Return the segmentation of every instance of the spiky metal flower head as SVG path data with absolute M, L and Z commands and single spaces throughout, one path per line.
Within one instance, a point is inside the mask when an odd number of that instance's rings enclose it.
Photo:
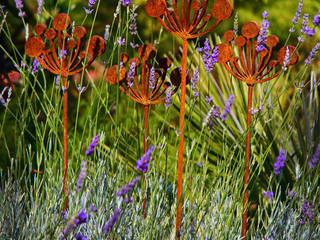
M 236 78 L 250 85 L 254 85 L 256 83 L 261 83 L 272 79 L 279 75 L 282 70 L 281 68 L 269 77 L 269 73 L 279 65 L 284 66 L 286 63 L 285 59 L 287 48 L 289 52 L 289 59 L 287 66 L 295 65 L 300 57 L 295 47 L 288 45 L 281 48 L 278 52 L 277 60 L 271 60 L 272 55 L 274 48 L 278 45 L 279 41 L 278 37 L 274 35 L 267 36 L 265 43 L 266 47 L 263 51 L 257 52 L 256 48 L 259 43 L 253 39 L 259 35 L 260 27 L 255 21 L 248 21 L 242 28 L 242 34 L 234 39 L 234 32 L 230 30 L 224 33 L 224 38 L 227 43 L 219 44 L 219 53 L 218 62 L 222 63 L 230 74 L 231 74 Z M 234 44 L 238 47 L 239 56 L 233 56 L 233 51 L 231 45 L 231 40 L 234 40 Z
M 60 13 L 54 17 L 52 24 L 53 28 L 47 29 L 46 25 L 42 23 L 36 25 L 34 29 L 37 36 L 30 37 L 25 44 L 25 51 L 28 56 L 36 58 L 43 67 L 54 74 L 60 75 L 65 78 L 81 71 L 92 63 L 96 57 L 101 55 L 105 50 L 105 43 L 103 38 L 97 35 L 92 36 L 91 38 L 87 40 L 85 49 L 81 51 L 84 39 L 86 35 L 86 29 L 81 26 L 75 27 L 72 34 L 68 34 L 70 33 L 69 29 L 71 20 L 68 15 L 64 13 Z M 49 47 L 47 50 L 45 40 L 48 42 Z M 57 38 L 57 47 L 55 44 Z
M 169 32 L 183 39 L 190 39 L 199 37 L 209 32 L 219 25 L 221 21 L 225 20 L 229 18 L 233 12 L 233 6 L 230 0 L 216 0 L 213 4 L 211 10 L 211 14 L 206 13 L 208 5 L 208 0 L 204 0 L 203 3 L 199 0 L 187 0 L 182 0 L 180 9 L 181 9 L 181 16 L 178 10 L 178 5 L 176 0 L 172 0 L 173 9 L 168 7 L 165 0 L 148 0 L 145 8 L 148 15 L 152 17 L 157 18 L 160 24 Z M 211 20 L 212 17 L 216 19 L 215 23 L 210 27 L 206 27 L 207 23 Z M 191 12 L 192 9 L 193 15 Z
M 149 105 L 158 103 L 164 101 L 166 97 L 165 93 L 172 84 L 174 87 L 172 94 L 176 92 L 181 82 L 181 75 L 177 76 L 171 72 L 171 83 L 165 80 L 168 71 L 171 65 L 171 60 L 168 58 L 161 58 L 158 62 L 158 66 L 152 66 L 151 61 L 156 57 L 156 48 L 151 44 L 146 44 L 139 47 L 137 54 L 139 56 L 129 59 L 128 53 L 122 53 L 120 56 L 121 66 L 114 65 L 107 69 L 105 80 L 112 84 L 117 84 L 119 80 L 119 86 L 120 90 L 133 100 L 143 105 Z M 150 76 L 152 79 L 152 88 L 150 88 Z M 176 70 L 171 71 L 175 72 Z

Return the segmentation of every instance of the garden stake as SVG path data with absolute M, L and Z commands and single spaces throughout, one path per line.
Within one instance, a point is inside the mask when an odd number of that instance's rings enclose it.
M 256 83 L 262 83 L 273 79 L 281 73 L 282 69 L 288 66 L 293 65 L 298 61 L 299 55 L 295 48 L 295 47 L 288 45 L 281 48 L 278 53 L 277 60 L 271 60 L 273 49 L 279 42 L 278 37 L 274 35 L 268 36 L 266 40 L 266 46 L 263 51 L 257 52 L 256 48 L 258 43 L 251 40 L 259 35 L 260 27 L 256 22 L 248 21 L 242 28 L 242 35 L 238 36 L 234 41 L 234 44 L 238 47 L 239 57 L 237 56 L 233 57 L 233 49 L 231 46 L 231 42 L 234 38 L 234 32 L 230 30 L 224 33 L 224 38 L 227 43 L 219 44 L 219 53 L 218 62 L 222 63 L 227 71 L 235 78 L 247 84 L 248 88 L 247 121 L 247 125 L 246 148 L 245 147 L 246 154 L 244 184 L 245 194 L 244 192 L 243 203 L 244 210 L 242 220 L 242 236 L 246 240 L 247 226 L 247 219 L 248 211 L 247 207 L 248 197 L 248 183 L 250 167 L 250 140 L 251 132 L 249 131 L 251 123 L 252 111 L 253 88 Z M 280 69 L 270 76 L 269 73 L 278 65 L 283 65 Z
M 178 239 L 180 239 L 181 211 L 181 199 L 180 199 L 182 191 L 183 174 L 184 132 L 183 134 L 184 126 L 185 104 L 187 69 L 187 60 L 188 40 L 202 36 L 211 31 L 216 27 L 224 20 L 228 19 L 231 15 L 233 11 L 233 6 L 230 0 L 216 0 L 213 4 L 211 11 L 212 14 L 206 14 L 208 4 L 208 0 L 204 0 L 203 3 L 198 0 L 193 1 L 191 0 L 181 0 L 181 18 L 178 9 L 177 0 L 172 0 L 173 10 L 167 7 L 165 0 L 148 0 L 146 4 L 146 11 L 148 15 L 157 19 L 164 29 L 176 36 L 181 38 L 183 42 L 182 63 L 182 72 L 181 95 L 180 109 L 179 126 L 179 146 L 177 190 L 177 204 L 178 204 L 176 220 L 176 230 Z M 217 19 L 211 27 L 205 28 L 212 16 Z M 191 12 L 191 8 L 193 11 L 192 19 L 190 22 Z
M 122 53 L 120 57 L 121 69 L 118 69 L 118 65 L 114 65 L 107 69 L 106 74 L 106 80 L 113 85 L 117 84 L 119 79 L 119 89 L 127 96 L 136 102 L 142 104 L 144 107 L 144 154 L 148 148 L 148 123 L 149 109 L 151 105 L 164 101 L 166 97 L 166 92 L 171 85 L 169 82 L 165 82 L 167 72 L 171 65 L 171 60 L 168 58 L 163 58 L 159 60 L 159 66 L 155 69 L 153 82 L 155 83 L 151 89 L 149 80 L 150 78 L 152 65 L 148 63 L 156 56 L 156 50 L 152 44 L 145 44 L 138 48 L 138 58 L 131 58 L 130 61 L 127 53 Z M 172 71 L 170 78 L 172 85 L 175 87 L 171 93 L 172 96 L 178 89 L 181 82 L 181 78 L 179 74 L 175 74 L 180 70 L 176 69 Z M 145 197 L 143 207 L 143 214 L 146 218 L 145 210 L 146 206 L 146 199 Z M 129 71 L 126 70 L 125 65 L 127 62 L 129 66 Z M 118 72 L 119 70 L 119 78 L 118 76 Z
M 68 15 L 64 13 L 62 13 L 55 16 L 52 23 L 53 27 L 48 29 L 45 24 L 37 24 L 34 29 L 37 36 L 30 37 L 25 44 L 25 50 L 27 55 L 31 57 L 35 57 L 41 65 L 43 67 L 52 73 L 62 78 L 63 90 L 63 197 L 65 201 L 64 207 L 66 211 L 68 207 L 68 197 L 66 196 L 67 184 L 68 154 L 68 132 L 67 125 L 68 121 L 67 114 L 68 107 L 67 80 L 68 77 L 82 71 L 92 63 L 96 57 L 101 55 L 105 50 L 105 43 L 103 38 L 97 35 L 91 37 L 86 44 L 86 50 L 80 51 L 87 30 L 82 26 L 75 27 L 71 34 L 68 33 L 68 28 L 70 25 L 70 19 Z M 43 37 L 47 40 L 50 47 L 49 49 L 45 49 L 45 43 Z M 57 36 L 57 50 L 54 41 Z

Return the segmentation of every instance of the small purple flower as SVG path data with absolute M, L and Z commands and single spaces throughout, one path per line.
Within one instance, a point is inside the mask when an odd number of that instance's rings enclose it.
M 40 17 L 43 8 L 43 4 L 44 4 L 43 0 L 38 0 L 37 2 L 38 4 L 37 13 Z
M 318 143 L 316 150 L 310 161 L 309 160 L 308 164 L 310 168 L 315 168 L 318 161 L 319 161 L 320 155 L 320 143 Z
M 283 62 L 282 70 L 285 71 L 287 70 L 287 67 L 289 63 L 290 57 L 290 53 L 289 48 L 287 45 L 286 50 L 285 56 Z
M 221 111 L 220 107 L 219 107 L 214 104 L 213 105 L 210 109 L 205 118 L 202 124 L 203 127 L 206 127 L 209 123 L 209 128 L 212 129 L 213 119 L 217 119 L 220 115 Z
M 150 89 L 154 89 L 155 87 L 155 68 L 152 66 L 150 70 L 149 77 L 149 87 Z
M 307 66 L 311 64 L 311 63 L 314 59 L 317 54 L 319 49 L 320 49 L 320 43 L 318 42 L 313 48 L 309 54 L 306 60 L 305 61 L 305 65 Z
M 290 197 L 294 197 L 296 194 L 294 191 L 290 190 L 288 194 Z
M 142 157 L 138 160 L 136 165 L 136 169 L 142 172 L 146 173 L 148 169 L 150 160 L 151 160 L 152 154 L 155 148 L 152 144 L 150 147 Z
M 107 24 L 105 27 L 104 38 L 105 42 L 106 41 L 109 39 L 110 29 L 110 25 Z
M 301 208 L 301 215 L 299 220 L 298 221 L 299 224 L 302 225 L 304 225 L 308 220 L 311 223 L 313 223 L 314 219 L 314 202 L 312 201 L 303 200 L 303 204 Z
M 134 49 L 139 48 L 139 44 L 135 44 L 132 42 L 130 42 L 130 46 Z
M 202 160 L 201 162 L 200 161 L 197 165 L 200 169 L 203 165 Z
M 82 88 L 80 84 L 78 84 L 77 89 L 80 95 L 81 94 L 86 90 L 86 87 L 83 86 Z
M 227 119 L 228 115 L 229 113 L 230 115 L 232 105 L 233 105 L 235 97 L 232 93 L 229 97 L 229 98 L 222 113 L 221 113 L 220 117 L 224 122 Z
M 84 10 L 87 15 L 89 15 L 94 12 L 94 9 L 87 8 L 83 7 Z
M 276 161 L 273 166 L 274 166 L 274 171 L 275 175 L 279 175 L 281 173 L 281 169 L 285 167 L 286 153 L 287 152 L 283 149 L 281 149 L 279 153 L 279 156 L 277 156 Z
M 75 189 L 78 192 L 80 192 L 83 184 L 86 177 L 87 168 L 86 167 L 86 161 L 83 161 L 82 164 L 80 172 L 78 178 L 77 183 Z
M 123 201 L 125 204 L 132 203 L 134 201 L 132 197 L 126 197 Z
M 128 74 L 128 78 L 132 81 L 134 79 L 135 73 L 136 64 L 135 61 L 132 61 L 130 65 L 129 71 Z
M 167 88 L 165 102 L 164 101 L 164 105 L 166 108 L 170 108 L 169 107 L 171 103 L 171 99 L 173 94 L 172 93 L 172 86 L 170 86 Z
M 211 72 L 214 66 L 214 64 L 218 62 L 218 58 L 219 54 L 218 50 L 218 46 L 211 48 L 210 43 L 208 38 L 207 37 L 204 43 L 204 47 L 202 48 L 197 48 L 198 52 L 203 52 L 203 54 L 202 58 L 205 68 L 207 72 Z
M 292 28 L 289 29 L 289 32 L 293 32 L 295 31 L 294 27 L 297 23 L 298 25 L 299 19 L 300 19 L 303 5 L 303 0 L 300 0 L 299 3 L 295 16 L 292 21 L 293 25 Z
M 92 205 L 91 203 L 90 210 L 91 212 L 96 213 L 98 210 L 93 203 Z
M 262 15 L 264 19 L 263 20 L 261 24 L 261 27 L 258 38 L 257 37 L 257 42 L 258 44 L 256 48 L 256 51 L 259 52 L 263 51 L 265 48 L 264 44 L 266 43 L 267 35 L 268 33 L 268 29 L 270 25 L 269 21 L 267 20 L 268 14 L 267 10 L 266 12 L 265 10 Z
M 111 217 L 103 227 L 102 231 L 106 234 L 108 234 L 112 229 L 119 217 L 120 217 L 121 213 L 121 209 L 116 209 L 113 216 Z
M 75 239 L 78 240 L 88 240 L 79 232 L 75 234 Z
M 78 214 L 77 212 L 76 219 L 74 221 L 76 224 L 78 226 L 84 223 L 87 223 L 87 215 L 85 211 L 84 210 L 83 208 Z
M 99 134 L 93 138 L 91 142 L 89 147 L 88 148 L 86 152 L 87 157 L 88 156 L 93 153 L 95 148 L 98 144 L 98 142 L 100 138 L 100 134 Z
M 61 58 L 65 58 L 67 54 L 67 50 L 63 50 L 61 49 L 60 48 L 59 55 L 60 60 Z
M 319 10 L 317 15 L 314 16 L 313 23 L 315 26 L 319 26 L 320 24 L 320 10 Z
M 90 8 L 94 7 L 95 4 L 97 0 L 90 0 L 88 1 L 88 5 Z
M 302 26 L 301 33 L 305 34 L 308 37 L 312 37 L 314 35 L 315 31 L 315 29 L 312 29 L 306 25 L 308 25 L 309 18 L 309 14 L 307 13 L 305 13 L 303 17 L 303 21 Z M 301 42 L 301 39 L 300 40 Z
M 122 187 L 120 191 L 117 191 L 117 196 L 120 197 L 125 197 L 126 195 L 127 194 L 133 190 L 133 189 L 140 179 L 140 176 L 138 176 L 126 185 Z
M 123 6 L 127 6 L 130 5 L 130 4 L 132 0 L 120 0 L 120 1 Z
M 118 45 L 120 46 L 124 46 L 125 44 L 125 38 L 121 38 L 121 37 L 120 35 L 117 41 Z
M 16 7 L 19 11 L 18 17 L 19 15 L 19 17 L 23 17 L 27 14 L 23 11 L 22 10 L 23 6 L 24 8 L 22 0 L 14 0 L 16 5 Z
M 199 92 L 195 91 L 194 94 L 194 99 L 196 100 L 199 96 Z
M 198 84 L 199 74 L 199 67 L 197 66 L 194 71 L 193 74 L 191 81 L 191 85 L 190 86 L 193 91 L 196 87 L 197 82 Z
M 267 198 L 269 199 L 274 197 L 274 195 L 273 191 L 270 191 L 266 192 L 268 191 L 263 191 L 263 195 Z
M 205 101 L 208 103 L 212 102 L 213 100 L 211 96 L 206 96 Z
M 137 35 L 138 31 L 137 33 L 137 25 L 136 21 L 137 13 L 135 13 L 135 11 L 137 8 L 137 6 L 136 5 L 132 5 L 134 6 L 130 9 L 131 15 L 130 24 L 128 28 L 129 28 L 129 31 L 131 35 Z

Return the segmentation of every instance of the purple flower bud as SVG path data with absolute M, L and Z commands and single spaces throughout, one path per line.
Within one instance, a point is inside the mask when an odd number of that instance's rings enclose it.
M 136 166 L 137 170 L 138 170 L 145 173 L 147 172 L 150 160 L 151 160 L 152 154 L 155 148 L 152 144 L 150 147 L 142 157 L 141 155 L 141 157 L 137 162 Z

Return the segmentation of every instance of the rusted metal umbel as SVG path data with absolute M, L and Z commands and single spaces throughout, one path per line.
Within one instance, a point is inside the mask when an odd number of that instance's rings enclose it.
M 105 50 L 105 43 L 103 38 L 96 35 L 87 40 L 85 49 L 81 50 L 86 34 L 86 29 L 82 26 L 75 27 L 71 33 L 69 28 L 70 24 L 70 17 L 64 13 L 60 13 L 54 17 L 52 24 L 53 28 L 47 29 L 46 25 L 41 23 L 35 26 L 34 30 L 37 36 L 30 37 L 25 44 L 25 51 L 27 55 L 33 58 L 36 58 L 41 65 L 43 67 L 52 73 L 61 77 L 63 81 L 63 87 L 67 89 L 67 77 L 82 71 L 93 62 L 96 57 L 101 55 Z M 67 183 L 68 153 L 68 144 L 67 140 L 68 136 L 67 129 L 67 114 L 68 98 L 67 91 L 64 91 L 63 98 L 63 196 L 65 200 L 65 209 L 68 209 L 68 199 L 66 195 Z
M 233 6 L 230 0 L 216 0 L 213 4 L 211 10 L 211 14 L 207 14 L 208 0 L 199 1 L 199 0 L 191 1 L 193 0 L 181 0 L 181 5 L 178 5 L 176 0 L 172 0 L 172 8 L 168 7 L 165 0 L 148 0 L 146 4 L 146 11 L 148 15 L 157 19 L 164 29 L 183 40 L 182 69 L 181 95 L 179 128 L 179 151 L 178 168 L 177 191 L 177 203 L 178 205 L 176 221 L 176 230 L 178 239 L 180 239 L 181 213 L 181 199 L 183 176 L 184 132 L 183 134 L 184 126 L 185 104 L 187 69 L 187 61 L 188 39 L 196 38 L 202 36 L 211 31 L 216 27 L 224 20 L 228 19 L 231 15 L 233 11 Z M 213 16 L 216 20 L 212 26 L 208 27 L 207 26 Z
M 168 93 L 172 95 L 179 89 L 181 81 L 181 75 L 179 69 L 177 68 L 172 71 L 170 77 L 172 83 L 166 82 L 166 76 L 171 64 L 171 60 L 168 58 L 161 58 L 158 63 L 158 67 L 154 68 L 154 72 L 152 74 L 152 65 L 151 63 L 156 54 L 156 50 L 154 46 L 150 44 L 146 44 L 141 46 L 138 50 L 138 58 L 131 58 L 129 61 L 129 55 L 126 53 L 121 53 L 120 57 L 121 65 L 122 66 L 114 65 L 107 69 L 106 74 L 106 80 L 112 84 L 118 84 L 121 91 L 127 96 L 136 102 L 142 104 L 144 107 L 144 152 L 146 152 L 148 148 L 148 127 L 149 109 L 150 105 L 156 104 L 164 101 L 169 87 L 173 87 L 172 91 Z M 143 211 L 144 218 L 146 218 L 145 210 L 146 206 L 146 198 L 144 198 Z M 150 77 L 153 81 L 153 85 L 150 88 Z M 126 69 L 125 65 L 128 65 L 128 72 Z
M 154 84 L 152 88 L 150 88 L 150 81 L 149 83 L 152 65 L 151 63 L 156 54 L 156 50 L 154 46 L 150 44 L 146 44 L 141 46 L 138 50 L 138 58 L 131 58 L 129 61 L 129 55 L 126 53 L 121 53 L 120 60 L 121 64 L 120 69 L 118 65 L 114 65 L 107 69 L 106 74 L 106 80 L 112 84 L 118 84 L 118 80 L 120 90 L 127 96 L 136 102 L 142 104 L 144 107 L 144 128 L 145 132 L 144 141 L 144 153 L 148 148 L 148 120 L 149 106 L 155 104 L 165 101 L 167 89 L 171 86 L 172 88 L 172 95 L 177 91 L 181 81 L 180 75 L 173 74 L 177 69 L 173 70 L 171 76 L 171 83 L 165 80 L 167 72 L 171 65 L 171 60 L 168 58 L 164 58 L 160 59 L 158 65 L 154 70 L 154 79 L 153 77 Z M 133 72 L 132 69 L 130 74 L 130 69 L 133 65 Z M 126 64 L 128 69 L 126 71 Z
M 249 129 L 251 124 L 251 115 L 253 92 L 253 88 L 255 84 L 265 82 L 273 79 L 281 73 L 283 67 L 294 65 L 299 60 L 299 55 L 295 48 L 295 47 L 288 45 L 283 47 L 278 51 L 277 60 L 271 60 L 274 49 L 278 44 L 279 40 L 277 36 L 271 35 L 267 37 L 265 47 L 263 51 L 257 52 L 256 48 L 258 44 L 254 39 L 258 36 L 260 29 L 259 25 L 255 22 L 249 20 L 242 28 L 241 35 L 235 38 L 234 32 L 230 30 L 224 33 L 224 38 L 227 43 L 219 44 L 219 53 L 218 62 L 222 63 L 227 71 L 235 78 L 247 84 L 248 88 L 247 122 L 247 129 Z M 246 157 L 245 166 L 244 185 L 245 191 L 243 199 L 244 212 L 242 222 L 242 235 L 246 240 L 247 226 L 247 220 L 248 210 L 247 206 L 248 198 L 248 183 L 250 167 L 250 130 L 246 137 Z M 230 42 L 234 40 L 235 47 L 238 47 L 239 56 L 234 56 L 233 49 Z M 288 53 L 287 60 L 284 59 Z M 271 72 L 275 72 L 272 75 Z

